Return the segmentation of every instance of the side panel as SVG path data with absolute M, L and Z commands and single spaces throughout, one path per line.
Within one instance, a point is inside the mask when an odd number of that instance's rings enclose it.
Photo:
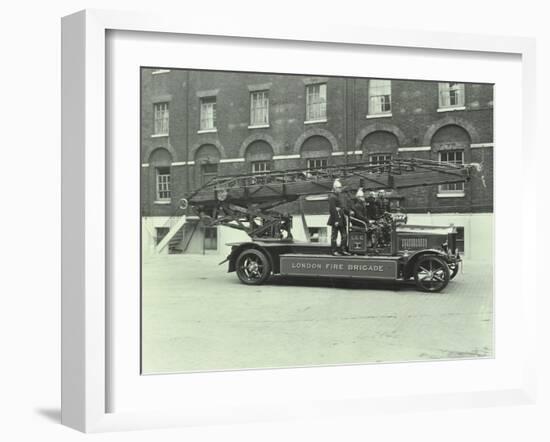
M 315 276 L 324 277 L 347 278 L 373 279 L 396 280 L 398 277 L 398 259 L 389 259 L 365 257 L 348 257 L 293 255 L 280 255 L 280 272 L 282 275 L 295 276 Z

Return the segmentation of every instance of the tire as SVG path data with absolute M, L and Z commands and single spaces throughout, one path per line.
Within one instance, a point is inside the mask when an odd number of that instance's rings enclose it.
M 250 285 L 261 285 L 268 279 L 271 273 L 271 266 L 268 257 L 262 251 L 250 248 L 243 251 L 238 257 L 236 261 L 236 272 L 239 279 L 243 284 Z
M 415 264 L 413 273 L 416 285 L 421 290 L 427 292 L 438 292 L 444 289 L 447 285 L 450 279 L 450 271 L 445 261 L 437 256 L 435 255 L 424 255 L 417 260 Z
M 460 264 L 457 262 L 455 263 L 448 264 L 449 269 L 450 273 L 450 280 L 454 279 L 454 278 L 458 273 Z

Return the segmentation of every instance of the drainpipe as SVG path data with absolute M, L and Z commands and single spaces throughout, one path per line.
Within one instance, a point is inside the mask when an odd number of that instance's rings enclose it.
M 357 110 L 356 105 L 357 107 L 356 90 L 356 78 L 352 78 L 352 102 L 353 102 L 351 115 L 352 119 L 352 137 L 351 141 L 352 145 L 352 150 L 355 152 L 356 126 L 357 128 L 356 120 L 357 120 L 356 116 Z M 355 153 L 353 155 L 353 160 L 356 161 Z
M 348 145 L 349 137 L 348 112 L 349 114 L 348 105 L 348 90 L 349 80 L 347 77 L 344 81 L 344 92 L 343 96 L 344 100 L 344 147 L 344 153 L 345 165 L 349 164 L 348 163 Z
M 189 101 L 190 77 L 189 70 L 186 70 L 186 77 L 185 75 L 186 81 L 186 107 L 185 105 L 186 111 L 186 150 L 185 148 L 186 155 L 186 192 L 189 193 L 190 191 L 190 181 L 189 150 L 189 138 L 190 140 L 189 133 Z

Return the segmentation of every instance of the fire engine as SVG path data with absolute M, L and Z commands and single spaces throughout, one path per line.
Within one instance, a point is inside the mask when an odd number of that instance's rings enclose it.
M 354 278 L 364 280 L 383 280 L 397 282 L 413 281 L 419 290 L 430 292 L 441 292 L 458 273 L 461 259 L 457 246 L 457 229 L 453 226 L 424 226 L 407 224 L 407 216 L 402 209 L 388 210 L 375 220 L 362 221 L 347 215 L 348 240 L 345 245 L 346 255 L 332 256 L 330 245 L 310 241 L 303 205 L 304 200 L 326 198 L 337 178 L 342 183 L 345 191 L 352 195 L 360 188 L 366 191 L 378 192 L 383 190 L 389 193 L 407 188 L 464 182 L 469 180 L 472 166 L 451 164 L 427 160 L 395 158 L 378 164 L 360 162 L 315 169 L 276 171 L 259 174 L 250 174 L 216 177 L 181 200 L 181 208 L 196 216 L 207 226 L 224 226 L 245 231 L 251 240 L 230 244 L 231 252 L 224 262 L 228 262 L 228 272 L 235 272 L 242 283 L 249 285 L 265 284 L 272 275 L 317 278 Z M 296 240 L 292 235 L 293 216 L 276 209 L 288 202 L 298 202 L 306 240 Z

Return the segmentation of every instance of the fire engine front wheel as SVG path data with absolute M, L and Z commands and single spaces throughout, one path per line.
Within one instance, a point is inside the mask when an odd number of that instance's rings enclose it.
M 259 285 L 264 283 L 270 275 L 271 271 L 271 267 L 267 256 L 262 252 L 256 249 L 247 249 L 239 255 L 236 261 L 236 270 L 239 280 L 243 283 L 249 285 Z
M 428 292 L 438 292 L 444 289 L 447 285 L 450 279 L 450 271 L 446 263 L 439 257 L 432 255 L 427 255 L 419 258 L 414 267 L 414 278 L 417 286 L 420 290 Z

